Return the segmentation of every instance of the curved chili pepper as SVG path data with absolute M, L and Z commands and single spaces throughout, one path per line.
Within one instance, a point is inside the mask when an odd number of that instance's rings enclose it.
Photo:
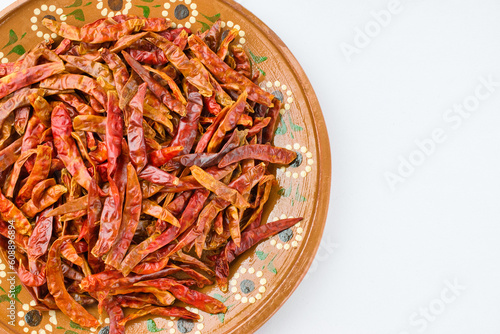
M 21 260 L 19 263 L 18 271 L 17 271 L 19 278 L 24 285 L 30 287 L 39 287 L 45 284 L 46 282 L 46 278 L 45 265 L 42 265 L 40 269 L 36 274 L 29 271 L 25 268 Z
M 87 76 L 76 74 L 57 74 L 59 75 L 54 75 L 40 82 L 40 87 L 42 88 L 57 89 L 61 90 L 70 89 L 77 89 L 95 98 L 102 106 L 106 106 L 107 103 L 106 94 L 102 87 L 93 79 Z
M 183 151 L 184 147 L 182 146 L 174 146 L 172 147 L 167 147 L 159 149 L 149 153 L 148 156 L 148 160 L 151 165 L 157 167 L 159 167 L 165 164 L 175 157 L 181 152 Z
M 277 164 L 289 164 L 295 160 L 297 156 L 297 153 L 283 148 L 274 147 L 269 145 L 256 144 L 254 145 L 249 145 L 241 146 L 235 149 L 229 153 L 223 158 L 219 164 L 219 167 L 223 167 L 245 159 L 254 159 L 258 160 L 265 161 Z
M 148 66 L 144 66 L 144 68 L 151 72 L 156 74 L 157 75 L 162 79 L 166 81 L 173 94 L 175 98 L 182 102 L 185 106 L 187 102 L 180 89 L 173 79 L 167 74 L 161 71 L 160 71 Z
M 131 100 L 129 105 L 130 109 L 129 123 L 127 129 L 127 135 L 130 152 L 130 158 L 138 173 L 141 172 L 147 163 L 147 159 L 146 146 L 144 136 L 143 126 L 142 126 L 144 98 L 146 93 L 147 86 L 144 82 L 139 88 L 137 93 L 133 99 Z
M 127 180 L 126 197 L 125 199 L 123 216 L 117 238 L 117 242 L 113 245 L 106 259 L 106 264 L 110 265 L 116 268 L 118 268 L 126 253 L 131 243 L 139 222 L 140 214 L 141 214 L 142 200 L 139 181 L 135 170 L 130 163 L 127 167 Z
M 62 63 L 48 63 L 44 64 L 35 66 L 16 72 L 10 74 L 1 78 L 0 79 L 0 99 L 14 92 L 19 89 L 41 81 L 49 77 L 62 72 L 65 68 Z
M 251 63 L 248 56 L 245 52 L 242 47 L 233 45 L 230 48 L 231 51 L 236 64 L 235 70 L 246 77 L 250 79 L 252 78 L 252 70 Z
M 23 135 L 25 132 L 29 118 L 30 110 L 31 109 L 27 106 L 16 109 L 14 112 L 15 114 L 14 128 L 19 135 Z
M 139 175 L 140 178 L 159 185 L 166 186 L 175 186 L 179 183 L 179 179 L 176 177 L 158 168 L 151 165 L 147 165 L 141 172 Z
M 52 131 L 54 138 L 54 144 L 59 158 L 61 159 L 68 170 L 81 186 L 87 190 L 89 189 L 91 177 L 85 167 L 74 140 L 71 136 L 72 124 L 67 108 L 61 103 L 56 103 L 51 116 Z
M 22 211 L 17 208 L 14 204 L 5 197 L 0 190 L 0 216 L 4 221 L 8 222 L 12 221 L 15 228 L 17 232 L 23 235 L 31 235 L 32 231 L 32 227 L 27 219 L 24 215 Z
M 84 327 L 96 327 L 100 324 L 98 321 L 70 296 L 65 287 L 61 265 L 60 250 L 63 244 L 69 240 L 73 240 L 74 236 L 66 236 L 56 240 L 51 247 L 48 255 L 46 271 L 47 280 L 47 284 L 49 291 L 53 297 L 59 309 L 73 321 Z
M 188 103 L 186 107 L 187 111 L 187 115 L 184 117 L 182 117 L 179 123 L 177 133 L 169 146 L 183 146 L 184 148 L 180 153 L 181 155 L 189 153 L 193 147 L 198 129 L 199 118 L 203 109 L 203 102 L 200 93 L 195 91 L 191 91 L 188 95 Z
M 26 182 L 19 191 L 15 201 L 17 206 L 22 206 L 32 195 L 34 187 L 40 182 L 44 180 L 48 177 L 50 170 L 51 162 L 52 150 L 51 146 L 39 145 L 36 151 L 36 159 L 32 170 Z
M 75 131 L 84 131 L 95 132 L 99 134 L 106 134 L 106 117 L 102 116 L 92 115 L 77 115 L 73 120 L 73 127 Z
M 130 49 L 128 51 L 131 57 L 137 61 L 144 64 L 153 65 L 163 65 L 168 63 L 168 59 L 165 57 L 164 53 L 161 49 L 157 49 L 153 51 L 140 50 L 136 49 Z
M 32 218 L 39 212 L 50 206 L 56 202 L 63 194 L 67 192 L 67 188 L 62 185 L 56 185 L 49 188 L 45 191 L 40 199 L 40 204 L 38 207 L 34 205 L 32 200 L 30 200 L 21 207 L 21 211 L 28 217 Z
M 230 43 L 238 36 L 239 32 L 239 30 L 235 28 L 233 28 L 227 33 L 226 37 L 222 40 L 218 50 L 215 52 L 217 52 L 217 56 L 222 60 L 224 60 L 228 54 L 229 48 Z
M 53 208 L 48 208 L 39 215 L 32 233 L 28 240 L 27 256 L 30 261 L 35 261 L 42 256 L 47 252 L 52 234 L 53 224 L 53 217 L 47 215 L 51 210 Z
M 262 138 L 262 143 L 266 144 L 272 142 L 273 139 L 276 131 L 276 128 L 279 122 L 278 121 L 279 116 L 280 118 L 280 113 L 279 113 L 281 106 L 281 101 L 275 98 L 276 99 L 273 99 L 273 107 L 268 110 L 267 116 L 271 118 L 271 119 L 268 126 L 267 127 L 263 129 Z

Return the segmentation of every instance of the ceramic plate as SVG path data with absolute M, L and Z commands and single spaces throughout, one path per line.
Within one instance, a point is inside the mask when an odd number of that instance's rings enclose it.
M 179 27 L 184 26 L 195 30 L 207 28 L 220 17 L 224 27 L 239 29 L 239 35 L 234 43 L 242 45 L 252 59 L 255 67 L 266 77 L 261 86 L 282 101 L 281 120 L 275 136 L 275 145 L 295 150 L 299 157 L 290 167 L 277 169 L 276 174 L 279 186 L 274 189 L 263 218 L 264 222 L 290 217 L 305 217 L 302 222 L 251 249 L 231 265 L 229 292 L 223 293 L 215 287 L 207 288 L 203 291 L 222 301 L 228 308 L 228 313 L 212 315 L 191 308 L 202 317 L 199 322 L 151 317 L 144 317 L 127 326 L 127 333 L 187 333 L 198 334 L 253 333 L 276 312 L 296 288 L 307 272 L 319 245 L 325 222 L 329 201 L 331 166 L 328 135 L 319 104 L 311 86 L 299 64 L 281 40 L 262 22 L 239 4 L 226 0 L 76 0 L 29 0 L 16 2 L 1 13 L 0 40 L 0 61 L 4 63 L 13 61 L 43 39 L 56 38 L 40 23 L 45 17 L 79 26 L 102 17 L 123 14 L 134 14 L 149 17 L 168 17 Z M 44 334 L 107 333 L 109 320 L 103 316 L 101 328 L 82 328 L 68 319 L 60 312 L 41 313 L 32 308 L 34 303 L 9 268 L 4 258 L 0 264 L 0 329 L 8 333 Z M 12 290 L 14 295 L 11 304 L 8 294 Z

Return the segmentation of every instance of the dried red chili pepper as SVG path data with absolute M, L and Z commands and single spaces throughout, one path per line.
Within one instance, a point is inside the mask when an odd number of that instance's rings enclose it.
M 54 298 L 55 302 L 61 311 L 69 317 L 73 321 L 84 327 L 96 327 L 100 324 L 98 321 L 70 296 L 65 287 L 61 265 L 60 250 L 63 244 L 69 240 L 71 240 L 75 237 L 70 236 L 66 236 L 56 240 L 51 247 L 48 255 L 46 271 L 47 280 L 47 284 L 49 291 Z
M 67 108 L 61 103 L 56 103 L 51 116 L 52 131 L 54 138 L 54 144 L 59 157 L 63 162 L 67 169 L 82 187 L 88 190 L 90 185 L 90 175 L 85 167 L 74 140 L 71 136 L 72 124 Z
M 232 164 L 245 159 L 254 159 L 258 160 L 265 161 L 277 164 L 289 164 L 295 160 L 297 156 L 297 153 L 283 148 L 279 148 L 268 145 L 256 144 L 254 145 L 249 145 L 241 146 L 235 149 L 229 153 L 223 158 L 219 164 L 219 167 L 224 167 L 230 164 Z

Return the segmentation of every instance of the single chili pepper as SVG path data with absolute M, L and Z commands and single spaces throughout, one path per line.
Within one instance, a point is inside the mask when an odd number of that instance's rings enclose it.
M 235 70 L 246 77 L 250 79 L 252 78 L 252 70 L 251 63 L 248 56 L 245 52 L 243 48 L 239 46 L 232 45 L 230 48 L 231 51 L 236 64 Z
M 162 220 L 168 222 L 173 225 L 179 227 L 179 222 L 167 209 L 163 208 L 160 206 L 149 200 L 144 200 L 142 203 L 142 212 L 143 214 L 147 214 L 154 217 Z
M 92 115 L 77 115 L 73 120 L 73 129 L 76 131 L 80 131 L 95 132 L 99 134 L 106 134 L 106 117 L 102 116 Z
M 108 161 L 108 179 L 113 177 L 117 167 L 117 160 L 121 153 L 122 144 L 121 143 L 123 136 L 123 116 L 121 111 L 118 106 L 118 96 L 116 91 L 108 91 L 107 99 L 108 101 L 107 110 L 106 135 L 106 142 Z
M 168 60 L 161 49 L 156 49 L 152 51 L 141 50 L 135 49 L 129 49 L 128 51 L 131 57 L 137 61 L 144 64 L 153 65 L 164 65 L 168 63 Z
M 19 135 L 23 135 L 26 129 L 29 118 L 30 110 L 31 109 L 27 106 L 16 109 L 14 112 L 15 114 L 14 128 Z
M 47 179 L 39 182 L 34 186 L 31 194 L 31 198 L 33 202 L 33 204 L 37 207 L 41 206 L 40 205 L 41 198 L 44 192 L 49 188 L 55 185 L 56 185 L 56 183 L 55 179 L 51 178 L 52 179 Z M 48 216 L 52 216 L 49 213 Z
M 54 138 L 54 142 L 59 158 L 61 159 L 68 170 L 81 186 L 87 190 L 89 189 L 90 181 L 90 175 L 85 167 L 74 140 L 71 136 L 72 126 L 71 119 L 65 106 L 61 103 L 56 103 L 51 116 L 52 131 Z
M 223 212 L 219 212 L 215 220 L 214 225 L 214 231 L 219 235 L 221 235 L 223 232 Z
M 147 83 L 149 88 L 157 98 L 163 102 L 168 108 L 182 116 L 186 114 L 186 109 L 182 103 L 178 100 L 174 98 L 166 88 L 162 86 L 155 80 L 152 77 L 144 67 L 138 62 L 134 59 L 126 52 L 122 50 L 122 54 L 126 61 L 139 76 Z
M 229 48 L 230 43 L 237 37 L 239 33 L 238 29 L 233 28 L 227 33 L 226 37 L 222 40 L 218 50 L 217 51 L 212 49 L 212 50 L 217 52 L 217 56 L 222 60 L 224 60 L 228 54 Z
M 72 93 L 68 93 L 64 94 L 57 94 L 56 99 L 66 103 L 72 107 L 77 111 L 79 115 L 95 115 L 96 113 L 82 98 Z
M 198 124 L 199 118 L 203 109 L 203 104 L 201 95 L 195 91 L 191 91 L 188 95 L 188 103 L 186 107 L 188 112 L 186 116 L 181 118 L 178 127 L 177 133 L 169 146 L 183 146 L 184 148 L 180 153 L 181 155 L 188 154 L 191 150 L 194 144 L 196 137 L 198 129 Z
M 281 108 L 281 104 L 280 100 L 276 99 L 273 99 L 273 107 L 271 107 L 268 111 L 267 116 L 271 118 L 271 119 L 268 126 L 267 127 L 263 129 L 262 138 L 262 143 L 266 144 L 272 142 L 273 139 L 279 122 L 278 121 L 280 114 L 279 112 Z
M 66 236 L 56 240 L 51 247 L 48 255 L 46 271 L 47 280 L 47 284 L 49 291 L 53 297 L 59 309 L 73 321 L 84 327 L 97 327 L 100 323 L 70 296 L 65 287 L 64 282 L 63 274 L 61 266 L 60 250 L 63 244 L 64 243 L 75 238 L 72 236 Z
M 115 54 L 129 47 L 136 42 L 144 37 L 150 33 L 148 32 L 143 32 L 135 34 L 123 36 L 114 43 L 113 47 L 110 49 L 111 53 Z
M 171 279 L 165 278 L 161 278 L 159 279 L 139 282 L 134 284 L 134 286 L 151 287 L 156 287 L 159 289 L 170 291 L 176 298 L 203 311 L 213 314 L 220 313 L 225 313 L 227 310 L 226 306 L 221 302 L 214 298 L 197 291 L 189 289 L 183 285 L 178 283 Z
M 45 284 L 46 280 L 45 265 L 40 266 L 40 270 L 35 273 L 33 273 L 25 268 L 21 260 L 19 263 L 18 271 L 17 272 L 20 280 L 23 284 L 24 285 L 30 287 L 39 287 Z
M 212 96 L 208 97 L 203 97 L 204 106 L 205 106 L 207 111 L 211 114 L 212 114 L 216 116 L 222 111 L 221 107 L 217 102 L 215 98 L 215 94 L 216 96 L 215 92 Z
M 224 117 L 219 126 L 213 135 L 208 145 L 207 150 L 209 153 L 217 151 L 226 133 L 230 131 L 235 128 L 244 111 L 245 106 L 247 97 L 246 91 L 240 95 L 238 99 L 235 103 L 227 112 Z
M 164 31 L 158 32 L 158 34 L 172 42 L 173 42 L 182 31 L 187 31 L 185 32 L 189 34 L 188 35 L 192 34 L 191 30 L 189 28 L 183 27 L 182 28 L 170 29 Z
M 167 147 L 159 149 L 149 153 L 148 156 L 148 160 L 151 165 L 157 167 L 159 167 L 165 164 L 173 158 L 177 156 L 184 148 L 183 146 L 175 146 L 171 147 Z
M 130 114 L 127 132 L 128 143 L 130 148 L 130 158 L 138 173 L 141 172 L 147 163 L 147 155 L 143 129 L 142 125 L 144 100 L 146 92 L 147 86 L 146 84 L 142 84 L 134 98 L 130 102 Z
M 107 297 L 103 302 L 103 306 L 107 313 L 110 319 L 109 332 L 115 334 L 125 334 L 125 328 L 123 320 L 125 319 L 124 313 L 121 307 L 119 300 L 114 297 Z
M 62 185 L 56 185 L 49 188 L 45 191 L 40 199 L 40 204 L 38 207 L 34 205 L 32 200 L 30 200 L 24 204 L 21 208 L 21 210 L 27 217 L 32 218 L 39 212 L 50 206 L 56 202 L 63 194 L 67 192 L 67 188 Z
M 195 35 L 191 35 L 188 40 L 191 51 L 193 51 L 196 56 L 207 68 L 215 77 L 219 81 L 225 84 L 235 84 L 239 86 L 239 91 L 247 91 L 248 95 L 248 99 L 267 106 L 271 106 L 272 104 L 273 95 L 265 91 L 244 76 L 232 69 L 226 64 L 212 51 L 208 47 L 204 42 Z
M 0 79 L 0 99 L 18 90 L 19 89 L 41 81 L 51 76 L 63 72 L 65 67 L 62 63 L 48 63 L 44 64 L 35 66 L 16 72 L 10 74 L 1 78 Z
M 101 86 L 93 79 L 87 76 L 75 74 L 57 74 L 59 75 L 54 75 L 40 82 L 40 88 L 58 89 L 62 90 L 67 89 L 77 89 L 95 98 L 99 102 L 101 106 L 106 106 L 107 103 L 106 98 L 106 94 Z
M 47 252 L 51 237 L 52 233 L 53 221 L 53 217 L 47 216 L 48 212 L 50 212 L 52 208 L 46 208 L 38 217 L 32 234 L 28 240 L 27 254 L 30 261 L 35 261 L 42 256 Z
M 139 175 L 140 178 L 159 185 L 166 186 L 175 186 L 179 184 L 179 179 L 171 174 L 168 173 L 158 168 L 151 165 L 147 165 L 141 172 Z
M 12 221 L 15 228 L 17 232 L 23 235 L 31 235 L 32 231 L 32 228 L 29 222 L 22 212 L 10 201 L 0 192 L 0 216 L 4 221 L 8 222 Z
M 207 45 L 212 51 L 217 52 L 218 47 L 220 42 L 222 33 L 221 28 L 221 19 L 218 19 L 211 27 L 208 32 L 204 39 L 204 40 Z
M 118 268 L 124 257 L 131 243 L 139 222 L 142 205 L 142 198 L 138 178 L 135 170 L 131 164 L 128 164 L 127 169 L 127 182 L 126 197 L 124 205 L 124 209 L 122 223 L 118 232 L 117 241 L 112 247 L 106 259 L 106 264 L 110 265 L 116 268 Z
M 212 95 L 214 90 L 210 82 L 208 74 L 206 69 L 198 63 L 190 60 L 178 46 L 157 34 L 152 34 L 153 38 L 145 38 L 149 41 L 161 49 L 162 49 L 167 58 L 184 76 L 189 83 L 198 89 L 200 94 L 207 97 Z
M 128 148 L 125 146 L 123 151 L 117 162 L 116 172 L 112 176 L 109 171 L 110 169 L 108 161 L 109 196 L 105 200 L 100 222 L 99 236 L 95 246 L 92 248 L 92 254 L 97 257 L 101 256 L 107 253 L 116 240 L 122 220 L 122 210 L 123 206 L 125 189 L 127 180 Z
M 258 122 L 257 121 L 251 129 L 249 129 L 247 137 L 249 138 L 258 134 L 261 130 L 266 128 L 269 124 L 271 120 L 271 117 L 268 117 L 264 118 Z
M 203 186 L 191 175 L 184 177 L 180 178 L 178 185 L 174 186 L 169 186 L 162 189 L 160 191 L 169 192 L 181 192 L 189 190 L 194 190 L 203 188 Z M 212 176 L 217 180 L 220 180 L 232 172 L 236 168 L 237 164 L 233 164 L 225 167 L 221 169 L 216 166 L 210 167 L 204 171 Z
M 295 160 L 297 156 L 295 152 L 282 148 L 273 147 L 269 145 L 256 144 L 254 145 L 249 145 L 241 146 L 235 149 L 229 153 L 223 158 L 219 164 L 219 167 L 223 167 L 245 159 L 254 159 L 268 162 L 278 164 L 289 164 Z
M 233 240 L 237 247 L 239 247 L 241 243 L 240 219 L 238 211 L 235 206 L 232 205 L 227 208 L 226 212 L 229 223 L 229 229 L 232 240 Z
M 185 309 L 180 307 L 154 307 L 150 306 L 144 308 L 129 315 L 121 320 L 120 324 L 124 326 L 128 322 L 147 315 L 154 315 L 168 317 L 174 317 L 186 319 L 196 320 L 200 319 L 200 316 Z
M 19 191 L 15 201 L 17 206 L 19 207 L 23 206 L 25 202 L 31 198 L 34 187 L 39 183 L 44 180 L 48 177 L 50 169 L 52 152 L 51 146 L 39 145 L 36 151 L 36 159 L 32 170 L 26 182 Z

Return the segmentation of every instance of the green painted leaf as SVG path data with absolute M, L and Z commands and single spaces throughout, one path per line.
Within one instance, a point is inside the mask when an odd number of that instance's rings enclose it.
M 291 193 L 292 189 L 292 185 L 290 185 L 290 187 L 286 189 L 285 188 L 281 188 L 278 192 L 278 194 L 284 197 L 289 197 Z
M 71 5 L 65 7 L 67 8 L 78 7 L 82 5 L 82 0 L 75 0 L 75 2 Z
M 214 294 L 214 296 L 213 297 L 223 303 L 226 302 L 229 297 L 226 297 L 226 298 L 219 294 Z
M 84 7 L 88 6 L 92 4 L 92 2 L 87 2 L 84 6 Z
M 259 72 L 264 76 L 266 76 L 266 72 L 264 71 L 260 68 L 258 68 Z
M 165 329 L 161 328 L 158 328 L 154 320 L 152 319 L 148 319 L 147 322 L 147 328 L 149 332 L 151 332 L 156 333 L 161 331 Z
M 26 31 L 21 37 L 21 41 L 27 34 Z
M 148 18 L 150 14 L 150 8 L 148 6 L 144 6 L 136 5 L 136 7 L 141 8 L 143 11 L 143 16 L 146 18 Z
M 10 298 L 6 295 L 8 294 L 3 294 L 5 295 L 0 295 L 0 303 L 6 301 L 10 301 Z
M 65 328 L 61 326 L 57 326 L 56 329 L 61 329 L 65 330 Z
M 257 257 L 261 260 L 265 260 L 269 254 L 267 253 L 262 252 L 264 251 L 256 251 L 256 253 Z
M 9 32 L 9 39 L 8 43 L 2 48 L 5 48 L 17 42 L 18 41 L 18 37 L 16 33 L 11 29 Z
M 155 0 L 141 0 L 141 1 L 149 3 L 153 2 Z
M 199 22 L 202 26 L 201 32 L 204 32 L 210 29 L 210 27 L 207 23 L 197 20 L 197 22 Z
M 6 292 L 4 288 L 0 286 L 0 290 L 4 292 L 5 294 Z
M 255 63 L 259 64 L 267 60 L 268 58 L 269 57 L 262 56 L 258 56 L 254 54 L 250 49 L 249 52 L 251 56 L 251 57 Z
M 275 132 L 275 135 L 282 135 L 286 134 L 287 131 L 287 127 L 285 122 L 283 118 L 281 118 L 280 123 Z
M 273 273 L 273 274 L 277 274 L 277 271 L 273 262 L 272 260 L 268 265 L 267 267 L 269 271 Z
M 224 323 L 225 318 L 225 314 L 224 313 L 221 313 L 217 314 L 218 318 L 221 323 Z
M 304 128 L 294 123 L 292 119 L 290 114 L 288 114 L 288 115 L 290 126 L 293 132 L 294 131 L 302 131 L 303 129 Z
M 161 5 L 154 5 L 151 7 L 156 8 L 161 7 Z
M 80 334 L 76 332 L 71 330 L 67 330 L 63 333 L 66 334 Z
M 305 202 L 306 200 L 306 198 L 300 194 L 299 190 L 299 186 L 298 184 L 296 190 L 295 199 L 299 202 Z
M 70 321 L 70 327 L 76 329 L 87 331 L 91 331 L 88 329 L 83 327 L 76 323 L 72 321 Z
M 66 15 L 67 17 L 74 16 L 75 19 L 81 21 L 85 21 L 85 17 L 83 12 L 82 9 L 77 9 Z
M 211 22 L 214 23 L 219 19 L 221 14 L 219 13 L 211 17 L 209 17 L 205 15 L 200 13 L 201 15 Z
M 262 268 L 263 271 L 265 269 L 265 265 L 263 265 Z

